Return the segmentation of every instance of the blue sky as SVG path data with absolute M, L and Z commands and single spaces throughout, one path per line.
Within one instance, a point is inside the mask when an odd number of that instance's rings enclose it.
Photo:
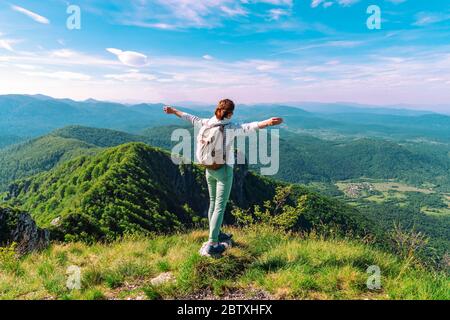
M 325 102 L 352 102 L 382 105 L 414 104 L 437 109 L 446 107 L 450 99 L 450 2 L 439 0 L 240 0 L 161 0 L 110 1 L 13 0 L 0 2 L 0 94 L 17 93 L 39 93 L 77 99 L 92 98 L 121 101 L 173 102 L 188 101 L 211 103 L 228 96 L 241 103 L 314 101 Z M 72 4 L 81 8 L 81 30 L 70 30 L 66 27 L 67 7 Z M 381 10 L 381 30 L 369 30 L 366 24 L 368 6 L 376 4 Z

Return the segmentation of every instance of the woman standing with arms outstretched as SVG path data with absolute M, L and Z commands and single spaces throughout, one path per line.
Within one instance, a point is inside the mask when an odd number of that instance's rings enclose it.
M 205 256 L 220 255 L 225 251 L 226 247 L 223 243 L 231 240 L 232 235 L 226 234 L 220 231 L 222 224 L 225 210 L 230 194 L 233 181 L 233 169 L 232 164 L 227 163 L 221 164 L 214 162 L 209 165 L 205 165 L 206 169 L 206 177 L 210 200 L 208 215 L 209 223 L 209 241 L 200 249 L 200 254 Z M 222 141 L 226 141 L 224 146 L 225 154 L 224 159 L 228 159 L 227 154 L 233 155 L 232 144 L 232 140 L 239 135 L 246 135 L 260 129 L 280 124 L 284 121 L 280 118 L 271 118 L 265 121 L 240 124 L 230 122 L 236 105 L 229 99 L 220 100 L 213 117 L 209 119 L 202 119 L 175 109 L 169 106 L 164 107 L 164 111 L 168 114 L 174 114 L 200 128 L 199 136 L 202 135 L 198 141 L 203 142 L 202 137 L 211 137 L 214 141 L 214 135 L 213 128 L 222 128 Z M 197 150 L 197 158 L 201 157 L 201 150 Z

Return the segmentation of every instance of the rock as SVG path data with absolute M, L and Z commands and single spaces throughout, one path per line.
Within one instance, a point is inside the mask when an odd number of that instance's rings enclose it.
M 5 246 L 13 243 L 17 243 L 17 252 L 20 254 L 25 254 L 37 250 L 41 250 L 47 247 L 50 242 L 50 236 L 49 231 L 38 228 L 35 222 L 28 213 L 23 212 L 13 209 L 0 207 L 0 246 Z
M 53 226 L 59 226 L 61 222 L 61 217 L 56 217 L 58 218 L 53 219 L 50 224 Z
M 170 282 L 174 282 L 175 280 L 175 278 L 172 272 L 165 272 L 167 273 L 163 273 L 152 279 L 151 280 L 151 284 L 154 286 L 159 286 Z

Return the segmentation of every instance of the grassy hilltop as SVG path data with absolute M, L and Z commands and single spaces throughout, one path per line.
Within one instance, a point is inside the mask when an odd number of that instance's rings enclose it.
M 445 275 L 429 272 L 405 259 L 400 258 L 376 249 L 359 241 L 337 237 L 326 239 L 314 233 L 302 236 L 283 232 L 270 227 L 260 225 L 242 229 L 234 228 L 227 230 L 234 233 L 237 241 L 236 246 L 218 260 L 199 257 L 197 250 L 208 234 L 204 231 L 194 231 L 169 235 L 142 237 L 127 237 L 109 244 L 98 243 L 91 245 L 81 243 L 55 244 L 43 252 L 31 254 L 20 260 L 11 258 L 0 263 L 0 298 L 5 299 L 171 299 L 175 298 L 242 299 L 254 298 L 261 299 L 450 299 L 450 280 Z M 81 290 L 70 290 L 66 288 L 67 268 L 73 265 L 81 267 Z M 368 289 L 366 283 L 370 274 L 366 272 L 370 265 L 378 265 L 381 271 L 381 287 L 378 291 Z M 150 280 L 167 271 L 171 280 L 161 285 L 152 285 Z

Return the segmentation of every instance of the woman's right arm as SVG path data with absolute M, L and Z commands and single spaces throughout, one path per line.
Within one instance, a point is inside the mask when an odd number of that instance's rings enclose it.
M 174 114 L 182 119 L 187 121 L 191 123 L 195 126 L 195 125 L 202 126 L 203 123 L 201 119 L 195 116 L 178 110 L 170 106 L 165 106 L 163 109 L 165 113 L 170 114 Z

